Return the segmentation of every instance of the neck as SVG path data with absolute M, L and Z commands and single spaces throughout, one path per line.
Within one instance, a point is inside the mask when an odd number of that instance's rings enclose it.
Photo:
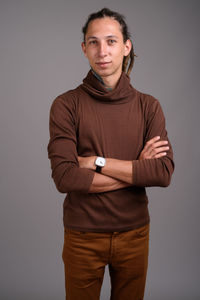
M 114 89 L 116 86 L 118 82 L 121 75 L 122 71 L 119 72 L 115 74 L 113 74 L 109 76 L 101 76 L 102 79 L 106 87 L 110 89 Z
M 97 78 L 98 80 L 104 84 L 107 89 L 112 90 L 115 88 L 118 82 L 121 75 L 122 71 L 121 71 L 116 74 L 108 76 L 101 76 L 92 69 L 92 70 L 94 74 Z

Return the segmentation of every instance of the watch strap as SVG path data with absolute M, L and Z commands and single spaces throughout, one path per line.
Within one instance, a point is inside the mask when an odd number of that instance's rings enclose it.
M 102 167 L 98 166 L 96 166 L 96 171 L 97 173 L 101 173 L 101 171 Z

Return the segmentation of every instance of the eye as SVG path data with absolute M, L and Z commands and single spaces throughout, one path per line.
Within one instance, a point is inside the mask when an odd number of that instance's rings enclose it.
M 89 42 L 90 45 L 94 45 L 98 42 L 96 40 L 92 40 L 90 41 Z
M 109 39 L 108 42 L 109 45 L 114 45 L 112 44 L 116 43 L 116 40 L 113 39 Z

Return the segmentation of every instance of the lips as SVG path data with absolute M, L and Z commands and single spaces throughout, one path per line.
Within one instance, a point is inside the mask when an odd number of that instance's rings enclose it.
M 97 62 L 96 64 L 101 67 L 105 67 L 109 65 L 111 63 L 109 62 Z
M 103 62 L 98 62 L 95 64 L 107 64 L 111 62 L 105 62 L 101 61 Z

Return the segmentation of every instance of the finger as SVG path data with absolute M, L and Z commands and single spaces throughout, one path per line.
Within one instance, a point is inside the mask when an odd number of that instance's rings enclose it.
M 150 153 L 155 149 L 159 148 L 160 147 L 166 146 L 168 143 L 168 141 L 158 141 L 160 142 L 156 142 L 150 145 L 147 145 L 149 146 L 144 149 Z
M 152 147 L 156 142 L 158 142 L 160 138 L 160 137 L 161 136 L 157 136 L 153 138 L 146 142 L 144 149 L 147 151 L 150 149 L 150 152 Z
M 155 156 L 155 155 L 159 154 L 157 153 L 165 152 L 169 150 L 169 147 L 162 147 L 153 149 L 152 150 L 150 153 L 150 155 L 153 159 Z
M 153 138 L 146 142 L 146 145 L 151 145 L 156 142 L 160 139 L 160 136 L 157 136 Z
M 166 156 L 168 154 L 166 152 L 162 152 L 154 156 L 154 158 L 160 158 Z
M 168 141 L 159 141 L 154 143 L 151 145 L 154 149 L 155 148 L 163 146 L 168 145 Z
M 167 147 L 161 147 L 153 149 L 150 154 L 153 156 L 154 156 L 161 152 L 165 152 L 169 150 L 169 149 L 168 145 Z
M 168 145 L 168 141 L 158 141 L 160 142 L 156 142 L 150 145 L 148 145 L 147 150 L 148 148 L 151 152 L 153 149 L 157 149 L 156 148 Z
M 152 140 L 147 141 L 144 148 L 148 148 L 147 149 L 150 147 L 160 139 L 160 137 L 158 136 L 151 139 Z

